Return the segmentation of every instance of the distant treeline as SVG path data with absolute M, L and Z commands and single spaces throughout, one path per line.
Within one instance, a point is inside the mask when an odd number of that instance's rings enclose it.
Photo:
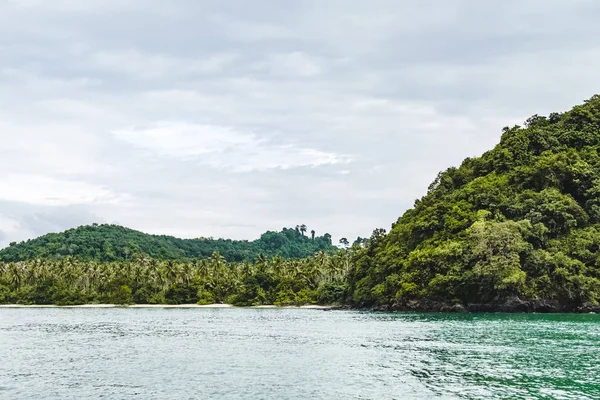
M 548 310 L 590 309 L 600 304 L 600 96 L 596 96 L 567 112 L 529 118 L 524 126 L 504 127 L 500 144 L 480 157 L 465 159 L 460 167 L 448 169 L 438 175 L 425 196 L 393 224 L 389 233 L 377 228 L 368 240 L 358 238 L 348 250 L 335 249 L 328 234 L 317 237 L 303 225 L 278 232 L 267 232 L 254 242 L 204 239 L 183 240 L 165 236 L 148 235 L 120 227 L 107 225 L 83 227 L 59 234 L 52 234 L 1 250 L 0 301 L 67 303 L 80 302 L 229 302 L 240 305 L 259 304 L 345 303 L 353 306 L 392 309 L 434 308 L 441 304 L 461 309 L 464 305 L 527 301 Z M 343 238 L 339 241 L 347 248 L 350 243 Z
M 80 261 L 70 257 L 59 260 L 39 260 L 11 263 L 0 263 L 0 303 L 41 304 L 67 305 L 97 303 L 130 304 L 191 304 L 227 303 L 242 306 L 272 304 L 281 305 L 332 304 L 344 302 L 348 295 L 346 277 L 350 267 L 350 252 L 340 250 L 332 256 L 321 250 L 310 258 L 285 260 L 278 256 L 268 259 L 261 256 L 254 262 L 229 263 L 216 251 L 211 257 L 187 262 L 170 260 L 164 261 L 142 257 L 120 262 L 110 262 Z
M 269 258 L 277 256 L 287 259 L 292 259 L 308 257 L 320 251 L 331 252 L 338 250 L 332 243 L 330 234 L 316 236 L 314 230 L 308 233 L 306 225 L 299 225 L 295 228 L 284 228 L 279 232 L 267 231 L 259 239 L 252 241 L 204 238 L 192 239 L 181 239 L 170 236 L 148 234 L 116 225 L 98 225 L 94 224 L 71 229 L 61 233 L 51 233 L 32 240 L 19 243 L 13 243 L 8 247 L 0 251 L 0 261 L 11 262 L 40 259 L 57 260 L 70 256 L 80 260 L 109 262 L 130 260 L 135 257 L 143 255 L 158 260 L 183 260 L 212 257 L 213 252 L 217 252 L 228 261 L 256 260 L 259 255 Z

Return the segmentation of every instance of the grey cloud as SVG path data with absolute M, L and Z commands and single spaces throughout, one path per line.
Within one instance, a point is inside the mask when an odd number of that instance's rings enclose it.
M 467 0 L 432 0 L 417 2 L 378 0 L 369 2 L 340 0 L 224 2 L 220 1 L 60 0 L 51 3 L 28 0 L 0 4 L 0 183 L 11 185 L 10 195 L 0 193 L 0 222 L 5 223 L 3 242 L 97 221 L 116 222 L 146 231 L 184 236 L 217 236 L 252 239 L 265 230 L 300 223 L 344 237 L 367 236 L 375 227 L 387 227 L 422 194 L 438 171 L 487 150 L 498 141 L 502 127 L 523 121 L 532 114 L 563 110 L 591 96 L 594 87 L 600 87 L 599 3 L 592 0 L 512 0 L 496 3 Z M 114 132 L 156 126 L 213 126 L 213 139 L 201 136 L 189 143 L 196 151 L 186 151 L 172 142 L 156 140 L 152 148 L 144 141 L 125 140 Z M 262 140 L 263 146 L 229 147 L 205 156 L 201 147 L 224 139 L 217 132 L 236 131 L 242 137 Z M 290 148 L 346 156 L 350 162 L 329 163 L 301 160 Z
M 96 215 L 83 205 L 65 206 L 45 206 L 16 202 L 0 201 L 0 219 L 5 225 L 0 227 L 0 247 L 6 246 L 11 241 L 19 241 L 28 239 L 52 232 L 62 231 L 82 224 L 103 223 L 104 219 Z M 6 225 L 6 219 L 16 222 L 13 224 Z

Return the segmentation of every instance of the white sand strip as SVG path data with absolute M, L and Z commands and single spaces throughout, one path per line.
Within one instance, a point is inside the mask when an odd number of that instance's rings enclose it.
M 231 308 L 235 306 L 228 304 L 210 304 L 206 305 L 190 304 L 171 305 L 169 304 L 137 304 L 127 305 L 103 304 L 65 305 L 67 306 L 51 305 L 33 305 L 11 304 L 0 304 L 0 308 Z M 287 306 L 265 305 L 259 305 L 261 306 L 241 307 L 235 307 L 237 308 L 275 309 L 328 309 L 333 307 L 331 306 L 310 305 L 298 306 Z

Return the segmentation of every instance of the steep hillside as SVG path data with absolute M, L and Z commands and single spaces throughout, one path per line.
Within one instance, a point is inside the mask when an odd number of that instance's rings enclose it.
M 305 226 L 294 229 L 285 228 L 280 232 L 266 232 L 256 241 L 239 241 L 224 239 L 181 239 L 170 236 L 152 235 L 115 225 L 92 225 L 75 228 L 61 233 L 51 233 L 29 241 L 14 244 L 0 251 L 0 261 L 9 262 L 38 259 L 58 259 L 71 256 L 81 260 L 110 261 L 122 261 L 143 254 L 152 258 L 167 260 L 177 260 L 209 257 L 216 250 L 228 261 L 255 260 L 260 253 L 266 257 L 279 256 L 286 258 L 300 258 L 310 256 L 321 250 L 332 251 L 337 248 L 332 245 L 330 234 L 314 237 L 305 235 Z
M 504 128 L 500 143 L 492 150 L 477 158 L 467 158 L 459 168 L 451 168 L 439 174 L 425 195 L 393 225 L 390 232 L 375 231 L 365 248 L 357 252 L 350 277 L 351 301 L 354 305 L 405 308 L 428 308 L 427 304 L 481 304 L 484 310 L 487 305 L 504 303 L 509 299 L 524 308 L 554 309 L 556 305 L 575 307 L 586 303 L 597 304 L 600 300 L 600 155 L 600 95 L 595 97 L 565 113 L 553 113 L 546 117 L 535 115 L 527 120 L 524 127 Z

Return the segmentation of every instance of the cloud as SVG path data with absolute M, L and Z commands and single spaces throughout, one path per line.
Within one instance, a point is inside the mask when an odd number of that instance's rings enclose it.
M 248 6 L 217 1 L 63 0 L 52 2 L 25 0 L 0 3 L 0 107 L 0 224 L 4 243 L 89 222 L 115 222 L 141 230 L 189 237 L 208 236 L 254 239 L 264 230 L 305 223 L 319 232 L 327 230 L 336 238 L 366 236 L 376 227 L 387 227 L 424 192 L 439 170 L 486 151 L 500 139 L 501 127 L 521 122 L 531 115 L 564 110 L 591 96 L 600 83 L 598 46 L 600 5 L 597 1 L 509 0 L 501 3 L 429 0 L 418 2 L 340 0 L 289 2 L 266 0 Z
M 89 61 L 90 67 L 107 72 L 126 75 L 130 79 L 150 79 L 163 78 L 176 73 L 179 77 L 193 75 L 213 74 L 222 70 L 236 60 L 236 54 L 213 54 L 201 59 L 191 59 L 164 54 L 149 54 L 134 50 L 105 52 L 104 51 L 92 54 Z
M 300 147 L 290 144 L 275 145 L 268 137 L 261 137 L 253 133 L 242 133 L 231 128 L 185 123 L 176 123 L 160 122 L 151 126 L 130 128 L 113 132 L 117 138 L 161 156 L 172 157 L 178 159 L 193 160 L 214 168 L 228 169 L 237 172 L 247 172 L 277 168 L 285 170 L 290 168 L 303 167 L 312 167 L 331 164 L 348 163 L 352 159 L 348 156 L 329 153 L 314 149 Z
M 290 52 L 292 53 L 275 54 L 268 58 L 261 66 L 269 72 L 269 73 L 277 75 L 289 75 L 301 77 L 314 77 L 319 75 L 323 72 L 323 68 L 318 60 L 314 57 L 302 52 Z
M 24 234 L 23 229 L 21 229 L 19 220 L 10 217 L 6 215 L 0 214 L 0 248 L 4 247 L 8 245 L 10 241 L 14 241 L 27 238 L 28 232 Z M 19 237 L 21 233 L 22 237 Z
M 210 15 L 210 21 L 218 25 L 224 34 L 235 40 L 243 42 L 255 42 L 268 40 L 279 41 L 291 38 L 297 35 L 292 30 L 280 24 L 261 21 L 254 21 L 237 18 L 231 15 L 223 14 L 219 12 Z
M 0 240 L 0 247 L 6 246 L 12 241 L 20 241 L 36 237 L 51 232 L 57 232 L 65 230 L 81 224 L 100 223 L 105 221 L 102 218 L 89 212 L 82 205 L 55 206 L 28 204 L 0 200 Z
M 113 203 L 119 200 L 119 196 L 107 189 L 100 186 L 91 184 L 84 182 L 61 180 L 51 177 L 40 175 L 9 174 L 9 175 L 0 176 L 0 187 L 7 188 L 0 195 L 0 200 L 52 206 L 91 203 Z

